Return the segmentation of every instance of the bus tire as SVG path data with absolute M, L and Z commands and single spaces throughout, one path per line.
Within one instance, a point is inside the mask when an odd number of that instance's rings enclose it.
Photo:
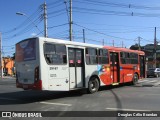
M 135 85 L 138 83 L 138 75 L 136 74 L 135 73 L 132 80 L 132 84 Z
M 97 77 L 93 77 L 89 80 L 88 85 L 88 93 L 92 94 L 93 93 L 97 92 L 99 88 L 99 82 Z

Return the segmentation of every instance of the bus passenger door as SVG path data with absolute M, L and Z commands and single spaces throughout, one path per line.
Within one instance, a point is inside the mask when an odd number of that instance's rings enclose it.
M 140 77 L 145 78 L 145 57 L 140 55 L 139 57 L 140 59 Z
M 119 83 L 120 81 L 120 73 L 119 60 L 118 53 L 114 52 L 110 52 L 110 62 L 111 74 L 111 78 L 113 81 L 113 83 Z
M 83 49 L 75 48 L 68 48 L 69 65 L 69 69 L 70 85 L 70 89 L 76 88 L 80 88 L 84 87 L 84 82 L 85 84 L 84 79 L 85 81 L 84 75 L 85 71 L 84 70 L 84 51 Z

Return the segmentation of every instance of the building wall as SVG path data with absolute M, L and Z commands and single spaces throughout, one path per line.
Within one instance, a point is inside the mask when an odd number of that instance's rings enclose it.
M 10 58 L 3 58 L 2 66 L 3 70 L 3 73 L 10 75 L 13 75 L 14 69 L 14 60 L 13 60 Z

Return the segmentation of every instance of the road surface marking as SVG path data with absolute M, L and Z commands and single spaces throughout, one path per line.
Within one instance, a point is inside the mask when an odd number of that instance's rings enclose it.
M 17 101 L 19 99 L 8 98 L 0 97 L 0 99 L 5 100 L 13 100 Z
M 147 83 L 158 82 L 158 80 L 145 80 L 141 81 L 138 81 L 138 83 L 143 83 L 141 82 Z
M 120 111 L 152 111 L 150 110 L 146 110 L 134 109 L 129 109 L 117 108 L 105 108 L 109 110 Z
M 41 102 L 39 103 L 46 104 L 50 104 L 55 105 L 68 106 L 72 106 L 72 104 L 69 104 L 57 103 L 45 102 Z
M 138 83 L 149 81 L 150 80 L 139 80 Z
M 158 82 L 158 80 L 151 80 L 153 81 L 149 81 L 146 83 Z
M 159 96 L 160 94 L 145 94 L 142 96 L 153 95 Z
M 158 82 L 153 85 L 156 86 L 160 85 L 160 82 Z

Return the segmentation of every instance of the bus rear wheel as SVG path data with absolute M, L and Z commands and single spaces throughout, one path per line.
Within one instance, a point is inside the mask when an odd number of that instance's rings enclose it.
M 138 75 L 136 74 L 135 73 L 132 80 L 132 84 L 135 85 L 138 83 Z
M 90 94 L 97 92 L 99 88 L 99 83 L 98 78 L 94 77 L 92 77 L 88 83 L 88 93 L 92 93 Z

